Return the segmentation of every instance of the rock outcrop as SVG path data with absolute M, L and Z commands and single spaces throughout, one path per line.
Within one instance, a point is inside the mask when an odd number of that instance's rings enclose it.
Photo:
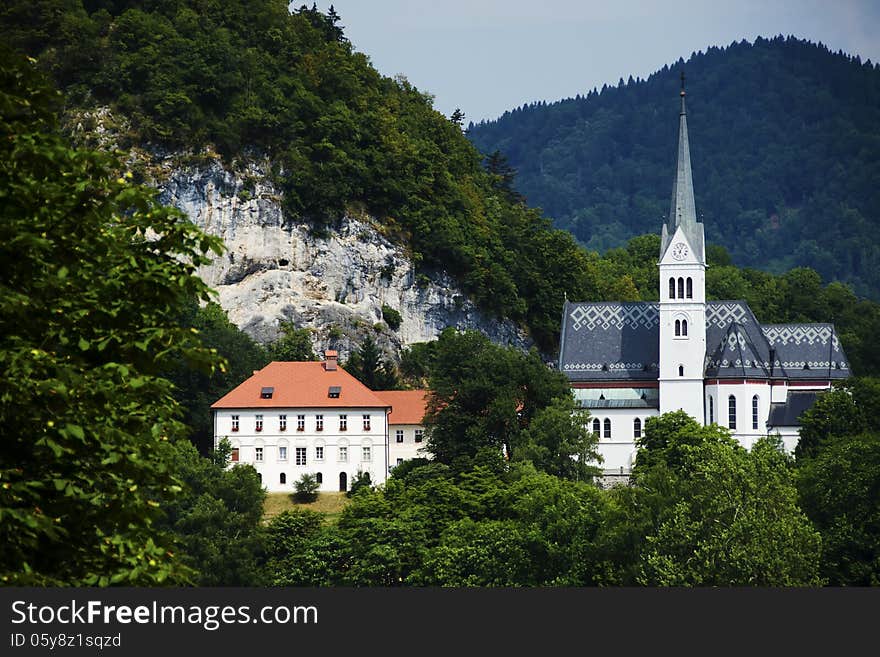
M 396 355 L 406 345 L 435 338 L 445 327 L 480 330 L 495 342 L 526 348 L 531 342 L 513 323 L 486 316 L 461 292 L 448 275 L 418 275 L 404 248 L 384 238 L 371 218 L 346 216 L 329 229 L 316 233 L 309 224 L 286 221 L 281 205 L 281 197 L 268 178 L 268 163 L 250 163 L 241 171 L 229 171 L 218 159 L 204 158 L 200 163 L 180 166 L 180 160 L 169 156 L 159 168 L 160 201 L 181 208 L 195 224 L 226 242 L 227 252 L 199 271 L 204 280 L 219 293 L 219 301 L 233 322 L 255 339 L 264 343 L 279 337 L 281 321 L 292 321 L 299 327 L 311 327 L 315 350 L 336 347 L 343 359 L 368 332 L 386 352 Z M 383 320 L 383 305 L 400 313 L 400 326 L 394 331 Z

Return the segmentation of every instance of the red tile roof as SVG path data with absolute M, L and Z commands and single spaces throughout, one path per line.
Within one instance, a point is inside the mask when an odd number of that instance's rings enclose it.
M 414 390 L 410 391 L 375 391 L 376 395 L 393 408 L 389 418 L 389 425 L 421 425 L 426 410 L 428 391 L 424 390 Z
M 258 371 L 211 406 L 212 409 L 227 408 L 321 408 L 344 407 L 384 408 L 390 405 L 342 368 L 326 371 L 323 362 L 283 362 L 275 361 Z M 268 387 L 275 388 L 270 399 L 261 398 L 261 390 Z M 328 397 L 330 386 L 339 386 L 340 393 L 338 398 Z

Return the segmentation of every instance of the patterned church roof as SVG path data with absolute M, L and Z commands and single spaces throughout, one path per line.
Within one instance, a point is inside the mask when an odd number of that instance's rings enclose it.
M 706 305 L 706 327 L 707 349 L 704 375 L 708 378 L 842 379 L 850 375 L 848 363 L 832 324 L 778 324 L 761 326 L 745 301 L 709 301 Z M 566 303 L 564 309 L 559 366 L 571 381 L 640 381 L 657 380 L 659 376 L 659 304 L 654 302 L 610 303 Z

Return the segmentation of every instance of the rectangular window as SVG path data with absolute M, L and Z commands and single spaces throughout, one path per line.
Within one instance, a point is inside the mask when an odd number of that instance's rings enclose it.
M 297 415 L 297 431 L 304 431 L 305 425 L 305 415 Z
M 371 446 L 362 446 L 362 462 L 371 462 L 372 459 Z
M 339 431 L 347 431 L 347 415 L 343 414 L 342 413 L 339 417 Z
M 418 443 L 422 442 L 423 436 L 423 430 L 421 429 L 416 429 L 414 433 L 414 442 Z
M 347 462 L 348 458 L 347 446 L 340 446 L 338 449 L 338 460 L 341 462 Z
M 295 447 L 295 465 L 302 466 L 306 465 L 306 447 Z
M 231 419 L 232 424 L 231 431 L 235 432 L 239 431 L 239 415 L 233 415 L 232 414 Z
M 396 465 L 400 465 L 402 464 L 404 459 L 402 458 L 397 458 L 396 461 Z
M 323 461 L 324 457 L 324 447 L 322 446 L 316 446 L 315 449 L 315 459 L 318 461 Z
M 259 432 L 260 431 L 262 431 L 263 427 L 263 415 L 259 414 L 255 416 L 255 430 Z
M 404 431 L 402 430 L 396 430 L 396 442 L 399 443 L 403 443 L 404 441 Z
M 364 414 L 363 417 L 363 430 L 366 431 L 370 431 L 371 427 L 371 416 L 368 414 Z
M 239 462 L 239 448 L 235 447 L 237 448 L 232 448 L 231 457 L 231 462 Z
M 286 461 L 288 457 L 287 448 L 286 446 L 279 446 L 278 451 L 278 456 L 279 460 L 284 461 Z
M 255 450 L 255 461 L 258 462 L 262 462 L 263 460 L 263 448 L 261 447 L 256 447 Z
M 316 431 L 323 431 L 323 415 L 316 415 Z
M 287 418 L 286 414 L 283 414 L 279 415 L 279 430 L 282 431 L 286 431 L 287 425 Z

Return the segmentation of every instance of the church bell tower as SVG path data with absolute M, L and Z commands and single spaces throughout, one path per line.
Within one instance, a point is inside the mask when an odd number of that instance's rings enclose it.
M 659 266 L 660 278 L 659 329 L 659 377 L 660 413 L 683 409 L 701 423 L 705 424 L 704 395 L 704 366 L 706 351 L 706 313 L 705 280 L 706 263 L 703 224 L 696 221 L 696 217 L 686 118 L 684 76 L 682 72 L 680 120 L 677 163 L 668 222 L 662 227 Z

